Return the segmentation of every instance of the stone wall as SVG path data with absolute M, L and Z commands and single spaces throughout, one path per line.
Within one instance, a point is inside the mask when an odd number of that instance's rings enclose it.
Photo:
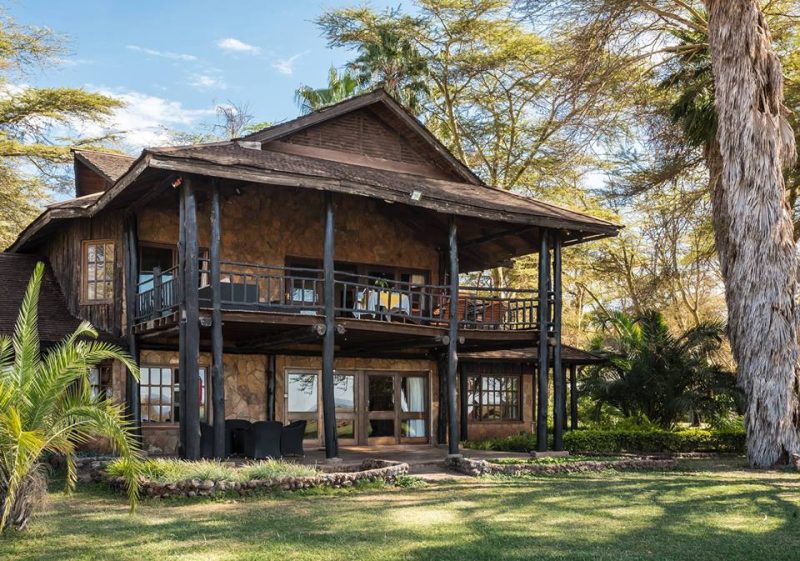
M 582 461 L 547 464 L 521 463 L 515 464 L 499 464 L 484 460 L 479 460 L 462 457 L 449 457 L 447 461 L 449 469 L 475 477 L 486 475 L 509 475 L 514 476 L 530 474 L 550 474 L 584 472 L 595 472 L 609 470 L 666 470 L 675 468 L 675 460 L 661 458 L 645 457 L 603 461 Z
M 282 266 L 288 257 L 322 260 L 324 220 L 323 194 L 315 191 L 274 186 L 248 185 L 240 189 L 240 196 L 229 186 L 222 187 L 221 260 Z M 424 239 L 425 234 L 398 220 L 391 218 L 389 205 L 373 199 L 335 196 L 335 256 L 337 261 L 400 267 L 430 271 L 432 283 L 438 283 L 438 256 L 436 240 Z M 149 206 L 138 213 L 138 232 L 140 243 L 152 242 L 175 245 L 178 238 L 177 208 Z M 204 196 L 198 196 L 198 240 L 201 247 L 208 248 L 210 227 L 209 212 L 210 205 Z
M 226 417 L 253 421 L 266 420 L 266 357 L 259 355 L 244 355 L 224 354 L 223 359 L 225 375 L 225 403 Z M 144 450 L 152 453 L 177 454 L 179 439 L 179 431 L 177 423 L 153 424 L 145 423 L 142 428 Z M 179 360 L 177 351 L 165 351 L 143 350 L 141 353 L 140 366 L 168 366 L 177 367 Z M 210 371 L 211 357 L 209 353 L 201 353 L 199 365 L 207 369 L 208 380 L 210 384 Z M 208 405 L 209 415 L 213 414 L 210 399 Z M 124 400 L 124 378 L 122 378 L 123 398 Z
M 141 495 L 156 498 L 210 496 L 229 493 L 245 495 L 261 490 L 296 490 L 320 487 L 345 488 L 353 486 L 362 481 L 367 482 L 383 481 L 387 483 L 394 483 L 399 476 L 408 475 L 409 465 L 405 463 L 374 459 L 367 459 L 354 469 L 347 471 L 320 473 L 314 476 L 288 476 L 259 480 L 241 481 L 215 480 L 187 480 L 174 483 L 161 483 L 149 481 L 142 481 L 140 491 Z M 79 481 L 85 483 L 105 483 L 117 490 L 125 490 L 125 480 L 121 477 L 111 477 L 106 474 L 105 467 L 112 459 L 105 457 L 98 458 L 77 458 L 76 463 Z

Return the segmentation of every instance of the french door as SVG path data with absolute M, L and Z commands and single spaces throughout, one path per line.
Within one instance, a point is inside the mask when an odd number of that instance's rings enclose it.
M 368 444 L 428 443 L 429 409 L 428 386 L 428 375 L 424 373 L 400 372 L 364 372 L 363 396 L 364 412 L 361 416 L 362 430 Z
M 425 443 L 429 441 L 429 375 L 423 372 L 362 371 L 337 371 L 334 377 L 334 398 L 336 409 L 337 431 L 339 443 L 343 445 L 366 444 L 373 445 L 407 443 Z M 321 392 L 321 377 L 318 371 L 286 370 L 286 412 L 285 421 L 289 422 L 302 419 L 307 421 L 306 439 L 310 445 L 323 442 Z

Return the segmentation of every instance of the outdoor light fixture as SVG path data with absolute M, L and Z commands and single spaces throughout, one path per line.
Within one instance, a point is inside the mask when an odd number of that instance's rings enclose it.
M 411 198 L 413 201 L 417 201 L 421 200 L 422 196 L 421 192 L 417 190 L 413 190 L 411 194 Z

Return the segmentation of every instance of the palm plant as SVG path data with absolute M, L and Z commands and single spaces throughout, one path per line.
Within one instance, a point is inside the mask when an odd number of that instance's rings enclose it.
M 340 102 L 359 93 L 362 89 L 362 85 L 358 78 L 346 70 L 340 74 L 333 65 L 329 70 L 328 77 L 328 87 L 315 89 L 304 84 L 295 91 L 295 101 L 300 107 L 302 113 L 307 114 L 318 109 Z
M 23 299 L 12 337 L 0 336 L 0 533 L 12 527 L 24 528 L 44 489 L 43 456 L 48 453 L 64 455 L 67 468 L 66 491 L 74 489 L 77 476 L 74 459 L 76 447 L 93 436 L 106 437 L 125 465 L 124 471 L 131 508 L 135 506 L 138 495 L 139 454 L 131 423 L 125 417 L 122 406 L 114 403 L 103 395 L 92 396 L 88 375 L 89 368 L 104 360 L 118 360 L 138 376 L 137 366 L 117 347 L 94 340 L 98 332 L 86 321 L 59 344 L 42 353 L 38 334 L 38 303 L 44 265 L 37 263 Z
M 724 340 L 724 324 L 717 322 L 705 322 L 677 336 L 670 332 L 660 313 L 649 310 L 636 319 L 621 312 L 612 313 L 604 322 L 608 337 L 594 342 L 595 350 L 605 350 L 609 355 L 609 363 L 591 369 L 582 384 L 582 393 L 593 401 L 596 415 L 606 404 L 614 407 L 625 416 L 648 420 L 664 428 L 671 428 L 684 417 L 694 414 L 710 420 L 725 416 L 735 408 L 739 394 L 735 382 L 735 375 L 724 368 L 718 359 Z
M 397 32 L 383 27 L 378 32 L 374 40 L 366 41 L 359 46 L 359 56 L 348 66 L 357 73 L 361 83 L 383 88 L 417 115 L 421 111 L 423 99 L 429 92 L 425 79 L 428 69 L 427 61 L 418 51 L 408 38 Z

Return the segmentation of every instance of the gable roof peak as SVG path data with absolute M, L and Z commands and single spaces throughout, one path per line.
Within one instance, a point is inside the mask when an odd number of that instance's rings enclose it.
M 402 136 L 411 138 L 424 145 L 434 159 L 461 181 L 476 185 L 484 185 L 483 181 L 428 130 L 411 111 L 396 100 L 384 88 L 380 87 L 370 91 L 354 96 L 283 123 L 277 124 L 233 140 L 241 147 L 256 148 L 259 142 L 262 146 L 269 142 L 278 140 L 309 128 L 366 108 L 380 108 L 376 113 L 382 112 L 393 122 L 385 123 Z

